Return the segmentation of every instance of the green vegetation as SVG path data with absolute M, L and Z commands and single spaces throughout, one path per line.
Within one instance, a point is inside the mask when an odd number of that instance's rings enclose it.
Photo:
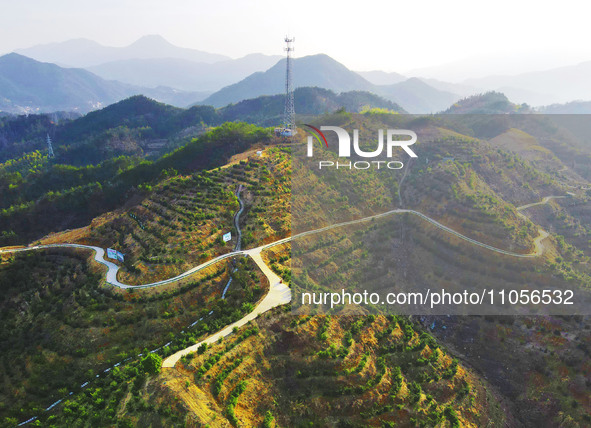
M 162 364 L 162 358 L 158 355 L 154 353 L 150 353 L 143 357 L 140 362 L 141 368 L 145 373 L 152 374 L 156 374 L 160 373 Z
M 340 109 L 350 112 L 359 112 L 374 109 L 381 111 L 404 113 L 404 109 L 398 105 L 379 96 L 366 91 L 350 91 L 337 94 L 333 91 L 317 87 L 298 87 L 294 92 L 295 108 L 299 115 L 316 115 L 336 111 Z M 274 95 L 272 96 L 263 96 L 238 102 L 219 109 L 219 113 L 223 121 L 232 121 L 239 120 L 266 126 L 276 126 L 281 124 L 285 101 L 284 95 Z
M 442 113 L 449 114 L 486 114 L 490 115 L 494 114 L 519 113 L 532 113 L 531 108 L 526 104 L 517 104 L 511 103 L 507 97 L 503 93 L 493 91 L 482 94 L 473 95 L 458 101 Z
M 245 258 L 236 264 L 237 270 L 225 300 L 220 300 L 221 292 L 227 281 L 229 266 L 221 263 L 193 278 L 194 282 L 183 289 L 165 291 L 137 290 L 122 292 L 101 286 L 102 275 L 90 269 L 88 251 L 55 250 L 18 255 L 5 261 L 0 266 L 0 364 L 7 373 L 0 396 L 0 421 L 7 417 L 26 421 L 31 415 L 52 416 L 42 411 L 56 399 L 68 398 L 78 410 L 56 414 L 64 424 L 88 422 L 95 426 L 109 426 L 116 414 L 104 411 L 104 406 L 112 400 L 118 405 L 127 385 L 122 389 L 117 373 L 126 372 L 129 364 L 138 366 L 138 374 L 126 374 L 125 379 L 139 389 L 144 381 L 143 372 L 153 376 L 160 371 L 161 357 L 193 344 L 205 335 L 241 318 L 246 312 L 245 303 L 256 303 L 263 293 L 264 278 L 251 260 Z M 100 402 L 86 395 L 100 387 Z M 105 369 L 127 360 L 105 376 Z M 91 387 L 80 388 L 85 381 L 91 381 Z M 186 328 L 200 318 L 204 319 L 191 328 Z M 72 399 L 68 395 L 69 390 L 77 393 Z M 115 375 L 116 385 L 110 385 L 113 379 Z M 150 354 L 149 349 L 160 349 Z M 93 380 L 98 373 L 101 379 Z
M 120 279 L 126 283 L 139 284 L 172 277 L 220 254 L 226 253 L 235 243 L 235 239 L 228 243 L 223 242 L 222 235 L 231 230 L 233 238 L 237 236 L 233 223 L 233 215 L 238 209 L 238 201 L 234 193 L 239 186 L 243 185 L 242 198 L 250 201 L 241 218 L 242 247 L 246 248 L 286 236 L 289 232 L 289 168 L 287 148 L 269 148 L 263 158 L 255 157 L 241 161 L 226 168 L 163 179 L 160 183 L 153 186 L 151 193 L 129 211 L 111 216 L 101 224 L 97 222 L 83 233 L 76 236 L 77 242 L 91 242 L 95 245 L 116 248 L 126 255 L 125 269 L 120 273 Z
M 1 237 L 0 245 L 26 243 L 51 231 L 55 232 L 62 229 L 82 226 L 90 222 L 96 216 L 117 207 L 134 196 L 141 196 L 144 190 L 171 174 L 187 174 L 224 165 L 234 153 L 242 152 L 256 143 L 266 143 L 270 137 L 270 131 L 242 123 L 227 123 L 196 139 L 190 143 L 153 162 L 138 158 L 122 157 L 111 158 L 95 166 L 76 167 L 48 162 L 47 158 L 37 153 L 0 165 L 0 191 L 7 196 L 0 203 L 0 230 L 5 231 Z M 68 212 L 67 218 L 62 214 Z
M 272 426 L 274 421 L 280 426 L 326 425 L 329 421 L 340 426 L 384 426 L 393 421 L 402 426 L 412 425 L 432 426 L 445 421 L 460 421 L 478 426 L 489 420 L 501 425 L 504 417 L 496 408 L 497 404 L 472 374 L 455 362 L 437 344 L 434 338 L 421 332 L 422 328 L 403 317 L 382 317 L 363 318 L 346 316 L 332 317 L 296 317 L 279 308 L 255 321 L 257 333 L 244 339 L 240 332 L 252 330 L 251 324 L 230 337 L 222 344 L 215 344 L 202 356 L 197 355 L 184 365 L 182 370 L 163 374 L 169 383 L 179 384 L 193 373 L 200 373 L 194 392 L 212 409 L 224 408 L 223 416 L 233 425 L 250 426 Z M 319 351 L 338 344 L 345 346 L 351 351 L 345 355 L 323 356 Z M 448 380 L 443 374 L 452 367 L 456 367 L 456 375 Z M 471 400 L 464 394 L 467 385 L 470 389 Z M 310 410 L 302 412 L 301 403 L 306 403 Z M 198 419 L 198 423 L 206 423 L 207 419 Z M 161 395 L 153 393 L 152 400 Z
M 338 314 L 289 316 L 287 306 L 263 315 L 227 337 L 182 358 L 177 370 L 160 370 L 161 358 L 198 342 L 251 311 L 265 292 L 267 282 L 249 258 L 231 259 L 179 283 L 155 290 L 117 291 L 103 285 L 101 272 L 90 263 L 87 251 L 55 250 L 4 256 L 0 262 L 0 362 L 6 374 L 0 394 L 0 417 L 7 426 L 39 414 L 48 426 L 166 426 L 231 424 L 235 426 L 477 426 L 521 421 L 569 426 L 588 426 L 586 374 L 590 339 L 585 317 L 434 317 L 424 321 L 432 335 L 416 319 L 380 315 L 380 307 L 370 307 L 364 317 Z M 587 263 L 590 213 L 585 192 L 527 211 L 532 221 L 520 217 L 514 207 L 565 191 L 553 174 L 523 156 L 474 138 L 506 131 L 503 120 L 486 129 L 477 118 L 464 129 L 452 119 L 410 117 L 372 108 L 355 115 L 338 108 L 333 114 L 322 118 L 375 135 L 380 128 L 426 129 L 432 138 L 415 144 L 420 157 L 402 174 L 379 170 L 356 175 L 328 170 L 321 173 L 296 165 L 292 182 L 291 147 L 265 145 L 275 142 L 269 130 L 242 123 L 227 123 L 158 159 L 148 160 L 131 145 L 125 157 L 104 150 L 104 161 L 90 166 L 72 147 L 59 155 L 72 154 L 71 165 L 48 157 L 30 149 L 0 165 L 1 206 L 0 235 L 3 244 L 24 242 L 47 232 L 90 223 L 90 217 L 116 207 L 121 209 L 96 218 L 84 229 L 51 236 L 52 241 L 74 241 L 113 247 L 127 254 L 120 279 L 135 284 L 172 276 L 230 249 L 233 243 L 222 243 L 221 233 L 233 230 L 232 217 L 238 206 L 235 190 L 241 185 L 246 208 L 241 218 L 244 248 L 251 248 L 291 234 L 291 189 L 321 194 L 323 204 L 317 204 L 305 193 L 294 229 L 300 231 L 401 207 L 416 209 L 477 240 L 521 252 L 529 252 L 539 224 L 559 233 L 544 241 L 548 249 L 543 257 L 519 260 L 478 249 L 408 214 L 351 226 L 347 234 L 328 232 L 294 245 L 293 255 L 289 244 L 269 248 L 262 257 L 296 294 L 302 286 L 323 292 L 345 282 L 354 288 L 370 281 L 379 287 L 415 290 L 423 284 L 436 284 L 452 291 L 476 283 L 488 288 L 580 287 L 591 285 Z M 126 141 L 168 135 L 170 122 L 154 122 L 140 111 L 137 122 L 120 120 L 114 110 L 105 116 L 101 139 Z M 486 380 L 478 377 L 445 348 L 463 350 Z M 93 118 L 72 131 L 86 144 L 93 140 Z M 184 113 L 159 105 L 161 117 L 173 121 Z M 490 382 L 505 396 L 503 407 L 489 389 Z M 41 129 L 34 121 L 23 125 L 32 136 Z M 219 297 L 230 276 L 233 280 L 225 301 Z M 50 413 L 42 410 L 58 399 L 65 400 Z M 329 160 L 335 155 L 315 146 Z M 311 257 L 303 272 L 301 258 Z

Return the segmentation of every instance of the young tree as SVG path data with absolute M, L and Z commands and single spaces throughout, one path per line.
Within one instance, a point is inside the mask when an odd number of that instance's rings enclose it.
M 160 373 L 162 364 L 162 358 L 158 355 L 154 353 L 150 353 L 143 358 L 142 357 L 141 363 L 141 367 L 144 372 L 150 374 L 156 374 Z

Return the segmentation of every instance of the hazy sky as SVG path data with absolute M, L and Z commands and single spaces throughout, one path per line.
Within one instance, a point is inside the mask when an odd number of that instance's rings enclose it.
M 467 68 L 477 62 L 486 69 L 520 71 L 522 67 L 535 69 L 591 60 L 591 26 L 586 2 L 566 0 L 560 2 L 511 0 L 479 1 L 472 0 L 422 1 L 319 1 L 301 0 L 290 2 L 279 0 L 250 1 L 246 0 L 92 0 L 0 0 L 2 7 L 0 17 L 0 53 L 38 44 L 84 37 L 110 46 L 124 46 L 147 34 L 160 34 L 174 44 L 237 57 L 254 52 L 282 54 L 282 37 L 288 32 L 296 36 L 296 56 L 325 52 L 354 70 L 379 69 L 402 72 L 413 69 L 438 65 L 469 58 Z

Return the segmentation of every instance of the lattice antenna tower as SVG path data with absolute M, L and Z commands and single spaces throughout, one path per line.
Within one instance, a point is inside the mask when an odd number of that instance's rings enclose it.
M 52 141 L 49 135 L 50 134 L 47 134 L 47 138 L 48 156 L 49 158 L 53 158 L 54 157 L 54 153 L 52 145 Z
M 287 54 L 286 63 L 286 73 L 285 88 L 286 96 L 284 114 L 284 127 L 287 134 L 294 135 L 296 131 L 294 97 L 292 77 L 292 53 L 294 50 L 293 43 L 295 42 L 295 38 L 290 38 L 286 35 L 285 40 L 286 45 L 285 50 Z

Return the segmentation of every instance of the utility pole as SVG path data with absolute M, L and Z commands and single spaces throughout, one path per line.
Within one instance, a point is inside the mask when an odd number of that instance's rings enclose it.
M 290 136 L 294 135 L 296 131 L 294 97 L 292 77 L 292 61 L 291 54 L 294 50 L 293 43 L 296 38 L 290 38 L 286 36 L 285 39 L 286 46 L 285 51 L 287 52 L 286 65 L 286 80 L 285 84 L 286 96 L 286 100 L 284 114 L 284 126 L 286 131 L 289 131 Z
M 54 152 L 53 150 L 51 138 L 50 138 L 49 134 L 47 134 L 47 138 L 48 156 L 49 158 L 53 158 L 54 156 Z

